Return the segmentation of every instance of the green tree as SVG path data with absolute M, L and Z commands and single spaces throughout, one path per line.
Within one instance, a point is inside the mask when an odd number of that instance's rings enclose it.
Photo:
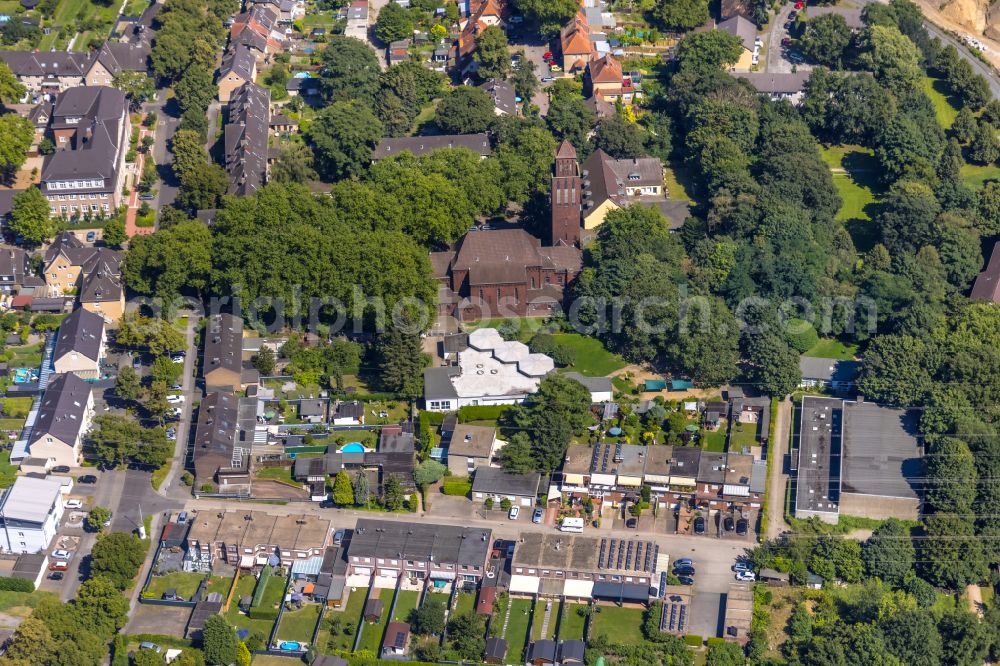
M 601 120 L 593 139 L 594 147 L 602 150 L 615 159 L 629 159 L 641 157 L 646 154 L 645 145 L 645 134 L 636 124 L 628 122 L 617 114 Z
M 150 374 L 152 380 L 162 382 L 168 385 L 173 385 L 177 383 L 183 374 L 183 363 L 174 363 L 170 357 L 166 356 L 159 356 L 154 360 Z
M 590 392 L 577 381 L 558 375 L 551 375 L 542 380 L 537 391 L 528 401 L 509 410 L 505 414 L 503 427 L 514 435 L 501 454 L 504 467 L 513 471 L 525 471 L 532 468 L 545 472 L 551 471 L 560 465 L 564 457 L 566 448 L 573 437 L 582 433 L 590 420 Z
M 204 224 L 194 221 L 183 221 L 166 228 L 161 228 L 155 234 L 138 236 L 131 240 L 122 270 L 123 279 L 129 288 L 141 294 L 156 296 L 166 301 L 171 301 L 185 289 L 194 289 L 200 294 L 208 285 L 212 273 L 213 243 L 212 233 Z M 186 346 L 183 336 L 169 327 L 170 334 L 161 330 L 162 324 L 154 324 L 152 320 L 143 319 L 136 322 L 143 328 L 157 328 L 156 334 L 150 340 L 165 350 L 178 351 Z M 126 345 L 140 346 L 148 342 L 135 327 L 131 318 L 126 329 Z
M 173 158 L 173 170 L 178 179 L 183 181 L 184 176 L 206 164 L 207 158 L 204 148 L 204 142 L 201 136 L 195 131 L 183 128 L 176 131 L 171 140 L 171 151 Z
M 146 410 L 152 418 L 159 420 L 161 426 L 169 414 L 173 412 L 174 407 L 167 399 L 167 385 L 163 382 L 154 381 L 149 386 L 146 391 L 144 402 L 144 406 Z
M 801 381 L 801 372 L 799 368 L 799 354 L 789 346 L 785 339 L 775 333 L 744 334 L 744 346 L 748 360 L 751 365 L 750 374 L 758 389 L 768 395 L 782 397 L 794 391 Z
M 423 370 L 425 365 L 419 333 L 410 330 L 403 326 L 392 325 L 378 337 L 376 346 L 379 368 L 379 381 L 385 391 L 413 398 L 420 396 L 423 388 Z
M 567 140 L 571 142 L 578 152 L 588 152 L 587 136 L 594 124 L 595 115 L 592 109 L 587 106 L 581 95 L 576 92 L 564 92 L 552 93 L 553 88 L 550 88 L 550 105 L 546 120 L 553 135 L 559 140 Z
M 366 506 L 370 500 L 370 488 L 368 479 L 363 470 L 359 471 L 355 477 L 353 484 L 353 490 L 355 503 L 359 506 Z
M 536 66 L 534 62 L 528 59 L 523 50 L 518 52 L 520 59 L 519 67 L 511 73 L 508 80 L 514 86 L 516 95 L 522 98 L 525 102 L 526 107 L 539 89 L 540 85 L 536 72 Z
M 722 642 L 710 645 L 708 649 L 706 661 L 707 666 L 743 666 L 746 662 L 741 645 L 729 642 Z
M 108 246 L 120 248 L 128 239 L 125 229 L 125 223 L 122 216 L 116 216 L 108 221 L 105 225 L 103 239 Z
M 16 172 L 24 163 L 27 157 L 27 152 L 31 145 L 34 138 L 34 128 L 31 122 L 26 118 L 14 113 L 7 113 L 0 116 L 0 172 L 5 182 L 11 182 Z
M 924 521 L 924 535 L 921 541 L 919 554 L 922 562 L 922 577 L 937 586 L 955 590 L 963 588 L 968 584 L 981 582 L 987 574 L 988 568 L 982 544 L 976 536 L 972 521 L 965 517 L 944 513 L 937 513 L 926 517 Z
M 112 86 L 122 92 L 129 101 L 130 107 L 133 112 L 139 110 L 144 102 L 154 97 L 156 92 L 155 83 L 145 72 L 123 70 L 114 76 L 112 80 Z
M 475 37 L 476 47 L 473 56 L 477 66 L 477 71 L 479 76 L 486 79 L 505 79 L 510 71 L 510 56 L 508 50 L 508 41 L 505 31 L 500 26 L 489 26 Z
M 102 506 L 95 506 L 88 514 L 86 520 L 87 526 L 90 530 L 95 531 L 101 530 L 106 522 L 111 519 L 111 510 Z
M 335 476 L 333 491 L 333 500 L 335 504 L 342 506 L 349 506 L 355 504 L 355 499 L 351 482 L 346 470 L 342 470 Z
M 437 461 L 428 459 L 416 465 L 413 472 L 414 481 L 418 487 L 424 488 L 438 481 L 445 476 L 447 470 L 446 466 Z
M 527 20 L 535 24 L 543 34 L 556 33 L 579 11 L 580 4 L 574 0 L 515 0 L 515 8 L 525 16 Z
M 885 642 L 889 652 L 909 666 L 937 666 L 942 663 L 942 644 L 941 637 L 935 625 L 933 617 L 927 611 L 909 610 L 890 617 L 880 625 L 885 638 Z
M 0 63 L 0 102 L 11 104 L 15 104 L 26 95 L 26 89 L 13 74 L 6 62 Z
M 968 107 L 963 107 L 955 118 L 949 131 L 954 138 L 960 143 L 964 145 L 972 141 L 976 134 L 978 127 L 975 115 Z
M 389 511 L 397 511 L 403 508 L 404 496 L 402 485 L 399 478 L 395 474 L 390 474 L 383 483 L 382 492 L 382 503 L 384 508 Z
M 178 199 L 178 204 L 191 211 L 215 208 L 219 207 L 223 196 L 226 192 L 229 185 L 229 178 L 225 169 L 221 165 L 204 163 L 184 173 L 181 179 L 181 189 Z
M 382 7 L 379 12 L 375 26 L 375 35 L 384 45 L 395 41 L 413 37 L 414 21 L 410 11 L 395 3 L 390 3 Z
M 186 347 L 186 341 L 183 335 L 165 320 L 147 317 L 133 313 L 126 313 L 119 322 L 119 327 L 116 337 L 116 342 L 123 347 L 134 349 L 147 349 L 151 353 L 158 356 L 171 352 L 183 351 Z
M 861 55 L 861 62 L 875 74 L 876 78 L 886 84 L 894 91 L 908 91 L 919 85 L 919 81 L 923 74 L 919 63 L 920 57 L 915 44 L 895 27 L 876 25 L 869 28 L 867 34 L 867 50 Z
M 132 661 L 132 666 L 160 666 L 163 662 L 163 657 L 159 653 L 152 649 L 139 649 L 133 654 Z
M 974 614 L 963 609 L 954 609 L 944 614 L 938 622 L 938 628 L 943 644 L 947 649 L 943 651 L 941 663 L 947 666 L 970 666 L 982 664 L 990 649 L 991 644 L 990 629 Z
M 131 416 L 115 414 L 101 414 L 94 418 L 94 427 L 91 431 L 90 436 L 95 452 L 100 460 L 109 465 L 118 465 L 129 461 L 152 467 L 159 467 L 169 459 L 173 452 L 173 448 L 166 438 L 162 428 L 144 428 Z
M 485 647 L 485 617 L 471 611 L 452 616 L 448 623 L 448 635 L 454 649 L 463 659 L 474 660 L 480 659 Z
M 990 124 L 982 121 L 978 124 L 969 146 L 968 156 L 971 161 L 981 164 L 991 164 L 997 161 L 1000 156 L 1000 142 L 997 137 L 995 128 Z
M 851 31 L 842 15 L 833 13 L 821 15 L 811 19 L 807 22 L 805 31 L 800 41 L 800 48 L 803 55 L 814 62 L 836 69 L 842 69 L 844 62 L 845 52 L 852 40 L 852 35 Z
M 308 138 L 313 147 L 316 169 L 325 180 L 333 181 L 358 175 L 370 164 L 372 151 L 382 135 L 382 125 L 368 107 L 356 102 L 336 102 L 321 111 L 309 129 Z
M 966 443 L 959 439 L 951 437 L 946 437 L 937 442 L 925 457 L 926 499 L 935 511 L 963 515 L 974 514 L 973 506 L 976 499 L 977 479 L 976 467 L 973 457 Z
M 56 220 L 50 216 L 50 203 L 37 187 L 31 187 L 14 195 L 9 225 L 11 230 L 30 244 L 37 245 L 45 242 L 54 236 L 57 231 Z
M 244 642 L 240 642 L 237 649 L 237 656 L 236 663 L 240 666 L 250 666 L 252 658 L 250 651 Z
M 206 620 L 202 633 L 202 647 L 207 665 L 227 665 L 232 664 L 237 661 L 239 642 L 235 630 L 222 615 L 213 615 Z
M 134 369 L 129 365 L 121 368 L 116 376 L 115 395 L 125 401 L 136 401 L 142 396 L 142 388 L 140 378 Z
M 92 550 L 90 568 L 92 575 L 96 577 L 104 577 L 120 590 L 126 589 L 133 581 L 139 572 L 146 555 L 148 544 L 134 534 L 122 532 L 112 532 L 99 535 Z
M 493 101 L 485 91 L 471 86 L 460 86 L 453 89 L 438 105 L 435 116 L 435 122 L 443 132 L 451 134 L 468 134 L 482 132 L 487 129 L 495 116 Z
M 270 347 L 262 346 L 258 352 L 253 356 L 252 361 L 253 365 L 263 377 L 273 376 L 276 368 L 276 358 L 274 352 Z
M 378 89 L 378 80 L 381 70 L 377 56 L 371 47 L 363 41 L 341 35 L 330 35 L 320 56 L 320 75 L 321 91 L 326 99 L 331 102 L 345 102 L 357 100 L 367 104 L 373 100 Z
M 709 12 L 708 3 L 704 0 L 657 0 L 653 10 L 653 16 L 659 25 L 669 30 L 687 31 L 706 23 L 709 18 Z
M 415 633 L 423 635 L 437 635 L 443 633 L 445 626 L 445 606 L 443 602 L 433 599 L 429 599 L 419 607 L 411 611 L 408 619 Z
M 270 178 L 278 182 L 291 183 L 304 183 L 314 180 L 318 177 L 313 165 L 314 159 L 312 151 L 303 143 L 296 141 L 282 147 L 277 160 L 270 170 Z
M 896 519 L 889 519 L 880 524 L 865 543 L 861 554 L 869 576 L 878 578 L 895 587 L 901 585 L 908 574 L 913 572 L 916 556 L 913 543 L 910 539 L 909 528 Z
M 718 30 L 704 32 L 692 33 L 686 36 L 677 47 L 677 55 L 678 67 L 681 72 L 703 72 L 716 71 L 723 66 L 735 64 L 739 59 L 743 49 L 740 39 L 724 31 Z

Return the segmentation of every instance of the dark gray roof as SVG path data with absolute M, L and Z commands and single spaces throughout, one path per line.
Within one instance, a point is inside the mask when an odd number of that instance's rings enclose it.
M 527 662 L 534 662 L 539 661 L 553 663 L 556 661 L 556 656 L 557 646 L 555 641 L 546 639 L 532 641 L 529 645 L 527 652 Z
M 32 432 L 32 441 L 36 442 L 49 434 L 63 442 L 73 443 L 80 434 L 91 391 L 90 385 L 73 373 L 55 374 L 50 381 L 43 396 L 35 426 Z
M 575 372 L 569 372 L 564 374 L 565 377 L 575 380 L 592 392 L 609 392 L 613 390 L 613 385 L 611 379 L 604 377 L 587 377 Z
M 754 50 L 754 44 L 757 34 L 757 26 L 750 20 L 740 15 L 736 15 L 717 24 L 716 28 L 739 38 L 744 48 L 750 51 Z
M 697 479 L 700 482 L 716 484 L 721 484 L 724 482 L 726 473 L 726 454 L 722 453 L 703 451 L 700 458 Z
M 114 88 L 101 86 L 69 88 L 60 94 L 54 106 L 51 122 L 53 128 L 75 128 L 75 138 L 68 148 L 56 151 L 46 159 L 42 170 L 41 189 L 46 194 L 53 192 L 48 184 L 52 181 L 82 179 L 105 179 L 102 187 L 76 188 L 75 193 L 106 191 L 114 186 L 120 161 L 118 157 L 122 138 L 119 131 L 128 108 L 124 95 Z
M 482 156 L 488 156 L 492 152 L 488 135 L 483 133 L 464 135 L 446 135 L 386 138 L 380 140 L 372 154 L 372 159 L 377 160 L 394 156 L 407 151 L 416 156 L 420 156 L 438 149 L 453 148 L 466 148 Z
M 456 366 L 444 366 L 442 367 L 426 368 L 424 371 L 424 396 L 425 400 L 432 400 L 444 398 L 458 398 L 457 393 L 450 379 L 460 375 L 460 368 Z
M 505 639 L 492 637 L 486 640 L 486 643 L 484 655 L 486 657 L 492 657 L 502 659 L 505 657 L 507 650 L 507 643 Z
M 114 76 L 124 71 L 146 72 L 148 68 L 148 61 L 150 50 L 149 43 L 143 41 L 137 43 L 113 42 L 106 42 L 96 54 L 97 61 L 101 64 Z
M 15 196 L 24 190 L 3 189 L 5 190 L 0 190 L 0 218 L 4 218 L 12 211 L 13 205 L 13 200 Z
M 695 446 L 674 446 L 672 452 L 670 470 L 673 475 L 697 477 L 700 465 L 700 461 L 703 450 L 699 447 Z
M 803 378 L 808 379 L 842 382 L 853 382 L 859 367 L 859 362 L 851 361 L 809 357 L 801 356 L 799 363 L 800 371 Z
M 60 51 L 0 51 L 0 57 L 9 67 L 14 75 L 18 77 L 63 76 L 83 76 L 89 68 L 92 56 L 88 53 Z
M 192 445 L 192 454 L 199 479 L 208 479 L 220 468 L 227 468 L 231 466 L 235 444 L 238 434 L 239 403 L 236 396 L 228 392 L 209 392 L 200 404 L 194 441 Z
M 643 603 L 649 601 L 649 587 L 642 584 L 599 581 L 594 583 L 592 592 L 592 596 L 597 599 L 602 599 L 628 601 L 639 602 Z
M 586 645 L 582 640 L 573 639 L 560 641 L 558 655 L 560 662 L 569 661 L 573 661 L 582 663 L 584 660 Z
M 846 401 L 844 405 L 842 491 L 866 495 L 914 499 L 918 498 L 917 488 L 922 474 L 923 445 L 917 429 L 918 411 L 896 409 L 875 404 Z
M 492 531 L 487 528 L 476 528 L 418 522 L 404 524 L 360 517 L 350 542 L 348 553 L 349 557 L 388 557 L 433 562 L 439 565 L 448 564 L 483 567 L 492 544 Z
M 841 7 L 827 7 L 811 6 L 805 11 L 810 20 L 826 14 L 835 14 L 843 17 L 848 27 L 854 30 L 859 30 L 865 27 L 864 21 L 862 19 L 862 10 L 853 8 Z
M 250 49 L 247 45 L 241 43 L 237 43 L 224 54 L 220 69 L 220 77 L 224 77 L 231 73 L 234 73 L 245 81 L 249 82 L 253 80 L 253 73 L 255 69 L 255 59 Z
M 839 512 L 843 432 L 843 400 L 811 396 L 805 396 L 802 401 L 800 416 L 796 493 L 796 511 L 835 513 Z
M 99 360 L 100 350 L 104 334 L 105 323 L 103 317 L 80 307 L 63 320 L 59 328 L 53 359 L 57 360 L 69 353 L 78 353 L 95 362 Z
M 218 368 L 224 368 L 237 373 L 242 373 L 242 348 L 243 320 L 230 314 L 224 313 L 211 317 L 205 331 L 204 363 L 203 370 L 205 375 Z
M 803 91 L 811 72 L 807 71 L 800 71 L 796 72 L 733 72 L 733 76 L 747 80 L 758 92 L 769 94 L 795 94 Z M 810 8 L 811 13 L 814 8 Z
M 539 473 L 533 472 L 522 474 L 513 473 L 499 468 L 489 467 L 480 467 L 476 470 L 471 492 L 476 493 L 503 495 L 513 495 L 533 498 L 537 495 L 541 477 Z
M 351 418 L 360 419 L 364 414 L 364 405 L 357 401 L 352 401 L 348 402 L 340 402 L 336 405 L 335 414 L 337 418 Z
M 123 292 L 123 285 L 117 274 L 110 274 L 102 271 L 88 274 L 82 281 L 79 299 L 81 303 L 120 301 Z
M 300 417 L 315 416 L 325 416 L 326 414 L 328 401 L 325 399 L 305 399 L 300 401 L 298 410 Z
M 513 116 L 516 112 L 516 93 L 514 87 L 505 81 L 499 81 L 495 79 L 491 79 L 479 87 L 487 93 L 494 102 L 496 109 Z
M 0 246 L 0 281 L 4 284 L 22 284 L 26 275 L 30 275 L 30 269 L 29 258 L 26 252 L 20 248 L 8 246 Z M 0 212 L 0 218 L 4 214 Z
M 225 127 L 225 165 L 230 178 L 229 194 L 243 196 L 251 194 L 263 187 L 266 180 L 267 169 L 270 91 L 252 83 L 246 83 L 235 91 L 229 105 L 229 122 Z

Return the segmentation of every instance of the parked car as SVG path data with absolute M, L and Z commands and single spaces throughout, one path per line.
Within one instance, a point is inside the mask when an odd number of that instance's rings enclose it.
M 736 533 L 739 535 L 746 535 L 748 530 L 748 523 L 747 519 L 741 518 L 736 522 Z
M 706 530 L 705 521 L 704 517 L 696 517 L 694 521 L 694 530 L 695 534 L 704 534 Z
M 132 366 L 133 364 L 133 369 L 137 369 L 136 370 L 140 369 L 142 365 L 142 361 L 140 356 L 135 356 L 133 359 Z
M 154 643 L 146 641 L 139 644 L 139 649 L 148 649 L 153 651 L 159 654 L 161 651 L 161 647 Z
M 735 564 L 731 568 L 732 571 L 737 572 L 750 571 L 751 569 L 750 563 L 744 560 L 737 560 Z
M 788 18 L 789 21 L 793 21 L 797 18 L 798 12 L 794 10 L 789 13 Z
M 79 483 L 88 484 L 95 484 L 97 481 L 97 477 L 94 475 L 83 475 L 78 480 Z
M 625 524 L 626 528 L 631 529 L 637 529 L 638 523 L 637 518 L 632 517 L 627 519 Z
M 80 509 L 83 505 L 82 501 L 78 499 L 71 499 L 66 501 L 65 508 L 72 509 Z
M 68 562 L 64 561 L 56 561 L 51 563 L 48 567 L 50 571 L 66 571 L 68 568 Z
M 792 21 L 787 21 L 783 26 L 783 27 L 786 32 L 791 30 L 793 23 Z
M 51 556 L 58 560 L 67 560 L 72 557 L 72 553 L 69 551 L 63 549 L 59 549 L 52 552 Z
M 693 561 L 689 558 L 681 558 L 674 562 L 674 568 L 681 567 L 690 567 L 694 565 Z
M 542 522 L 544 515 L 544 510 L 541 508 L 536 508 L 533 513 L 532 518 L 532 522 L 537 524 Z
M 88 231 L 86 235 L 86 241 L 89 242 L 94 242 L 96 239 L 96 232 L 92 231 Z
M 786 47 L 792 44 L 792 39 L 789 37 L 783 37 L 781 41 L 781 46 Z
M 696 572 L 695 567 L 688 565 L 690 566 L 675 566 L 673 569 L 673 575 L 679 575 L 694 576 Z
M 171 404 L 180 404 L 185 401 L 185 397 L 182 395 L 167 395 L 167 402 Z
M 559 65 L 555 64 L 550 64 L 550 71 L 553 72 L 560 72 L 563 70 L 562 69 Z
M 726 516 L 723 521 L 723 526 L 725 531 L 734 531 L 734 520 L 732 516 Z
M 553 58 L 553 54 L 551 51 L 547 51 L 543 53 L 543 59 L 549 59 Z
M 144 193 L 139 196 L 140 201 L 141 200 L 142 200 L 146 201 L 155 199 L 156 194 L 148 193 Z
M 341 546 L 345 535 L 345 529 L 338 529 L 335 533 L 333 543 L 337 547 Z
M 519 514 L 519 507 L 515 506 L 512 506 L 509 511 L 508 516 L 509 520 L 514 520 L 518 518 Z
M 172 427 L 167 429 L 165 433 L 166 437 L 169 441 L 176 441 L 177 437 L 177 432 L 176 428 Z
M 62 581 L 64 578 L 64 573 L 61 571 L 53 571 L 47 576 L 51 580 L 58 581 Z
M 51 471 L 54 473 L 60 473 L 64 474 L 70 472 L 70 467 L 63 465 L 53 467 Z
M 183 355 L 179 354 L 176 354 L 171 356 L 171 361 L 176 364 L 183 364 L 185 359 Z
M 182 390 L 183 388 L 182 384 L 178 383 L 177 383 L 170 386 L 169 385 L 169 390 Z
M 555 77 L 550 76 L 546 76 L 541 79 L 542 82 L 545 83 L 551 82 L 555 80 Z
M 109 514 L 107 520 L 103 522 L 103 527 L 108 528 L 111 526 L 113 518 L 113 513 L 109 512 Z
M 737 572 L 735 576 L 736 580 L 746 582 L 752 582 L 756 580 L 755 572 L 749 571 L 740 571 L 742 572 Z
M 689 576 L 678 576 L 677 578 L 682 585 L 687 585 L 689 586 L 694 585 L 694 579 Z
M 178 514 L 177 523 L 180 524 L 186 524 L 188 519 L 188 515 L 187 511 L 182 511 Z

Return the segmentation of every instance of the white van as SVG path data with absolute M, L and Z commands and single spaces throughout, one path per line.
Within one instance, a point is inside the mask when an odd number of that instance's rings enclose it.
M 583 533 L 584 519 L 582 518 L 574 518 L 568 517 L 563 519 L 559 526 L 558 530 L 565 532 Z

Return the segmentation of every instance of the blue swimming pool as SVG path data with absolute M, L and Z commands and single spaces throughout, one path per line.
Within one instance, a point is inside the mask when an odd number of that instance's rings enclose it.
M 300 642 L 290 641 L 284 641 L 279 644 L 279 648 L 284 651 L 299 651 L 301 646 Z
M 365 451 L 365 447 L 359 442 L 352 442 L 344 445 L 340 450 L 343 453 L 357 453 Z

